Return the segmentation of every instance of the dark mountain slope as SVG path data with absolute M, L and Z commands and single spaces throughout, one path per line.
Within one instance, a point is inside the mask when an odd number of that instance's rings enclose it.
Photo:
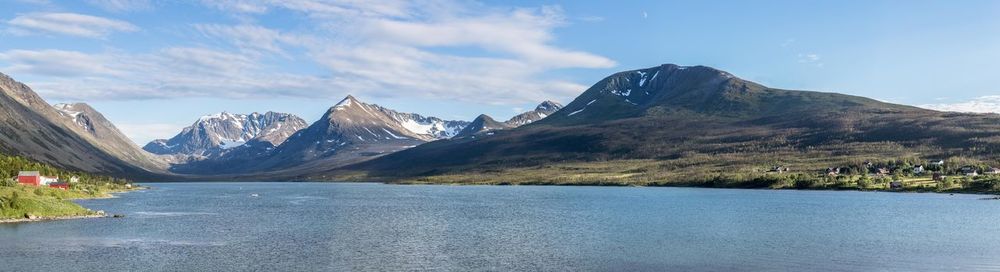
M 92 142 L 96 137 L 90 140 L 83 133 L 98 133 L 112 127 L 101 124 L 103 117 L 90 113 L 91 129 L 80 128 L 75 120 L 71 120 L 44 101 L 27 86 L 12 79 L 4 74 L 0 74 L 0 152 L 9 155 L 20 156 L 65 169 L 120 176 L 139 177 L 146 177 L 155 175 L 148 170 L 135 166 Z M 110 144 L 106 148 L 114 146 Z
M 153 171 L 164 171 L 167 167 L 167 163 L 160 158 L 143 150 L 124 134 L 99 112 L 86 103 L 74 103 L 70 104 L 60 104 L 53 106 L 62 115 L 65 125 L 108 153 L 131 164 Z
M 482 114 L 476 118 L 467 126 L 456 135 L 456 137 L 466 137 L 495 130 L 499 130 L 511 128 L 516 126 L 505 123 L 497 121 L 488 115 Z
M 544 169 L 548 165 L 575 162 L 607 163 L 616 161 L 645 160 L 668 162 L 684 162 L 686 168 L 676 169 L 664 166 L 645 171 L 685 171 L 702 168 L 705 174 L 746 171 L 778 163 L 800 163 L 807 168 L 805 161 L 829 158 L 824 164 L 846 160 L 920 155 L 927 156 L 961 156 L 995 158 L 1000 152 L 1000 115 L 946 113 L 881 102 L 866 98 L 839 94 L 775 89 L 737 78 L 725 72 L 703 66 L 683 67 L 670 64 L 652 68 L 618 73 L 603 79 L 553 115 L 527 126 L 497 132 L 491 137 L 438 141 L 330 172 L 311 176 L 316 179 L 338 179 L 361 176 L 365 179 L 386 180 L 432 179 L 443 176 L 458 176 L 474 173 L 488 179 L 502 179 L 504 170 L 513 168 Z

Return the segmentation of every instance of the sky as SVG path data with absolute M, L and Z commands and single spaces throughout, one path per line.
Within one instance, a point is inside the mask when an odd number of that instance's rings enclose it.
M 312 122 L 348 94 L 393 109 L 456 120 L 471 120 L 482 112 L 503 120 L 549 99 L 566 104 L 598 80 L 615 72 L 650 67 L 666 63 L 711 66 L 771 87 L 845 93 L 891 102 L 952 111 L 1000 112 L 1000 1 L 811 1 L 720 1 L 480 1 L 434 0 L 409 1 L 329 0 L 0 0 L 0 71 L 26 83 L 50 103 L 85 102 L 96 108 L 140 145 L 157 138 L 169 138 L 204 115 L 221 112 L 242 113 L 274 111 L 294 114 Z

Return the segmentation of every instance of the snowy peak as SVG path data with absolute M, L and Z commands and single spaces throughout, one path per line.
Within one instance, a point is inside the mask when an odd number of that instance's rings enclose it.
M 529 124 L 545 118 L 560 110 L 564 107 L 556 102 L 547 100 L 538 105 L 534 110 L 519 114 L 504 122 L 499 122 L 489 116 L 484 114 L 480 115 L 476 118 L 455 137 L 466 137 L 480 134 L 489 133 L 499 130 L 514 128 Z
M 343 99 L 332 107 L 333 110 L 340 110 L 349 108 L 354 105 L 358 105 L 362 103 L 354 97 L 355 96 L 349 95 Z
M 563 107 L 564 106 L 556 102 L 550 100 L 546 100 L 537 106 L 534 111 L 537 112 L 549 113 L 549 114 L 554 112 L 557 111 Z
M 466 137 L 473 136 L 479 134 L 490 133 L 496 130 L 500 130 L 513 127 L 505 123 L 499 122 L 487 115 L 481 114 L 476 118 L 455 137 Z
M 563 108 L 561 104 L 551 101 L 544 101 L 532 111 L 526 112 L 515 116 L 504 123 L 511 127 L 517 127 L 535 122 L 549 116 Z
M 281 165 L 299 161 L 308 161 L 316 159 L 347 160 L 347 158 L 363 158 L 378 154 L 393 152 L 415 146 L 423 143 L 452 137 L 469 123 L 461 121 L 449 121 L 434 117 L 427 117 L 412 113 L 403 113 L 374 104 L 365 103 L 352 96 L 347 96 L 328 110 L 321 119 L 292 136 L 282 145 L 278 146 L 264 164 Z
M 252 141 L 268 142 L 273 145 L 279 145 L 292 135 L 307 126 L 306 122 L 300 118 L 291 114 L 271 112 L 264 113 L 240 114 L 223 112 L 216 114 L 202 116 L 192 125 L 183 129 L 181 133 L 168 140 L 155 140 L 144 147 L 147 151 L 158 154 L 178 154 L 202 156 L 238 147 Z
M 467 122 L 445 120 L 435 117 L 427 117 L 413 113 L 403 113 L 374 104 L 364 103 L 349 95 L 334 106 L 327 113 L 325 118 L 329 123 L 334 124 L 338 127 L 363 126 L 375 131 L 391 131 L 393 135 L 387 135 L 391 138 L 406 137 L 426 141 L 451 138 L 467 125 Z M 351 137 L 355 139 L 360 137 Z
M 87 114 L 84 114 L 85 111 L 90 112 L 95 112 L 92 108 L 83 103 L 75 103 L 71 104 L 57 104 L 53 106 L 62 116 L 68 119 L 72 123 L 90 133 L 94 133 L 94 126 Z
M 603 79 L 591 87 L 569 104 L 553 118 L 549 118 L 546 122 L 553 122 L 569 124 L 598 120 L 604 120 L 640 116 L 646 113 L 648 109 L 655 107 L 683 108 L 687 110 L 704 111 L 731 111 L 733 105 L 722 101 L 733 100 L 738 103 L 745 97 L 753 96 L 750 92 L 766 88 L 758 84 L 740 79 L 727 72 L 705 66 L 681 66 L 673 64 L 664 64 L 656 67 L 621 72 L 613 74 Z

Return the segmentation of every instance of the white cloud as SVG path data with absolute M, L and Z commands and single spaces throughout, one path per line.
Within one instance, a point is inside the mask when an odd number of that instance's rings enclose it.
M 798 62 L 800 63 L 813 65 L 820 68 L 824 66 L 824 63 L 822 62 L 822 58 L 820 55 L 813 53 L 805 53 L 803 54 L 799 54 L 798 57 Z
M 205 2 L 208 6 L 239 16 L 263 16 L 279 9 L 302 14 L 308 24 L 287 30 L 267 28 L 246 19 L 235 25 L 213 24 L 190 24 L 196 46 L 174 46 L 146 53 L 112 51 L 93 53 L 61 51 L 56 54 L 42 50 L 13 50 L 0 53 L 0 66 L 23 73 L 51 76 L 32 85 L 48 98 L 78 101 L 96 99 L 110 100 L 151 99 L 200 96 L 229 98 L 282 97 L 328 98 L 351 93 L 368 97 L 414 97 L 506 105 L 538 102 L 547 98 L 573 96 L 586 89 L 584 85 L 547 76 L 551 70 L 569 68 L 607 68 L 616 65 L 613 60 L 591 53 L 557 46 L 554 30 L 568 24 L 561 8 L 553 6 L 530 8 L 497 8 L 441 0 L 416 2 L 400 1 L 321 1 L 315 0 L 249 1 L 229 0 Z M 287 67 L 297 62 L 311 67 L 309 74 Z
M 207 6 L 215 8 L 220 10 L 237 13 L 245 13 L 258 14 L 267 12 L 268 10 L 267 6 L 258 1 L 242 0 L 202 0 L 202 3 Z
M 29 34 L 39 31 L 50 33 L 95 38 L 102 38 L 114 32 L 131 32 L 138 31 L 139 28 L 127 22 L 123 21 L 88 15 L 72 13 L 31 13 L 27 14 L 21 14 L 7 22 L 10 31 L 16 34 Z
M 924 108 L 943 111 L 974 113 L 1000 113 L 1000 95 L 992 95 L 990 96 L 984 96 L 976 98 L 970 101 L 956 103 L 932 104 L 927 104 L 919 106 Z
M 108 11 L 117 12 L 124 12 L 145 10 L 149 10 L 153 8 L 153 4 L 151 0 L 87 0 L 87 2 Z
M 3 71 L 24 73 L 60 77 L 98 76 L 103 75 L 125 75 L 111 67 L 113 61 L 99 56 L 90 55 L 74 51 L 54 50 L 40 50 L 36 51 L 26 50 L 9 50 L 11 51 L 0 52 L 0 60 L 12 64 L 8 66 L 3 66 Z
M 245 53 L 262 54 L 275 54 L 284 56 L 288 55 L 283 47 L 291 45 L 294 46 L 301 46 L 317 43 L 316 39 L 312 37 L 279 32 L 279 31 L 250 24 L 234 25 L 204 24 L 197 24 L 193 26 L 200 32 L 207 37 L 216 39 L 220 42 L 225 43 L 231 43 Z

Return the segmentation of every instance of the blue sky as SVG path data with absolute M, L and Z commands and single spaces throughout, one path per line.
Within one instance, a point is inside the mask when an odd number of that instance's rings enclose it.
M 1000 1 L 482 1 L 435 0 L 419 1 L 294 0 L 79 0 L 0 0 L 0 71 L 28 84 L 52 103 L 82 101 L 92 104 L 141 145 L 154 138 L 168 138 L 201 116 L 222 111 L 241 113 L 270 111 L 289 112 L 312 121 L 347 94 L 394 109 L 451 119 L 471 119 L 484 112 L 502 120 L 548 99 L 566 103 L 590 85 L 611 73 L 669 63 L 712 66 L 772 87 L 838 92 L 865 96 L 892 102 L 950 110 L 996 112 L 1000 105 Z

